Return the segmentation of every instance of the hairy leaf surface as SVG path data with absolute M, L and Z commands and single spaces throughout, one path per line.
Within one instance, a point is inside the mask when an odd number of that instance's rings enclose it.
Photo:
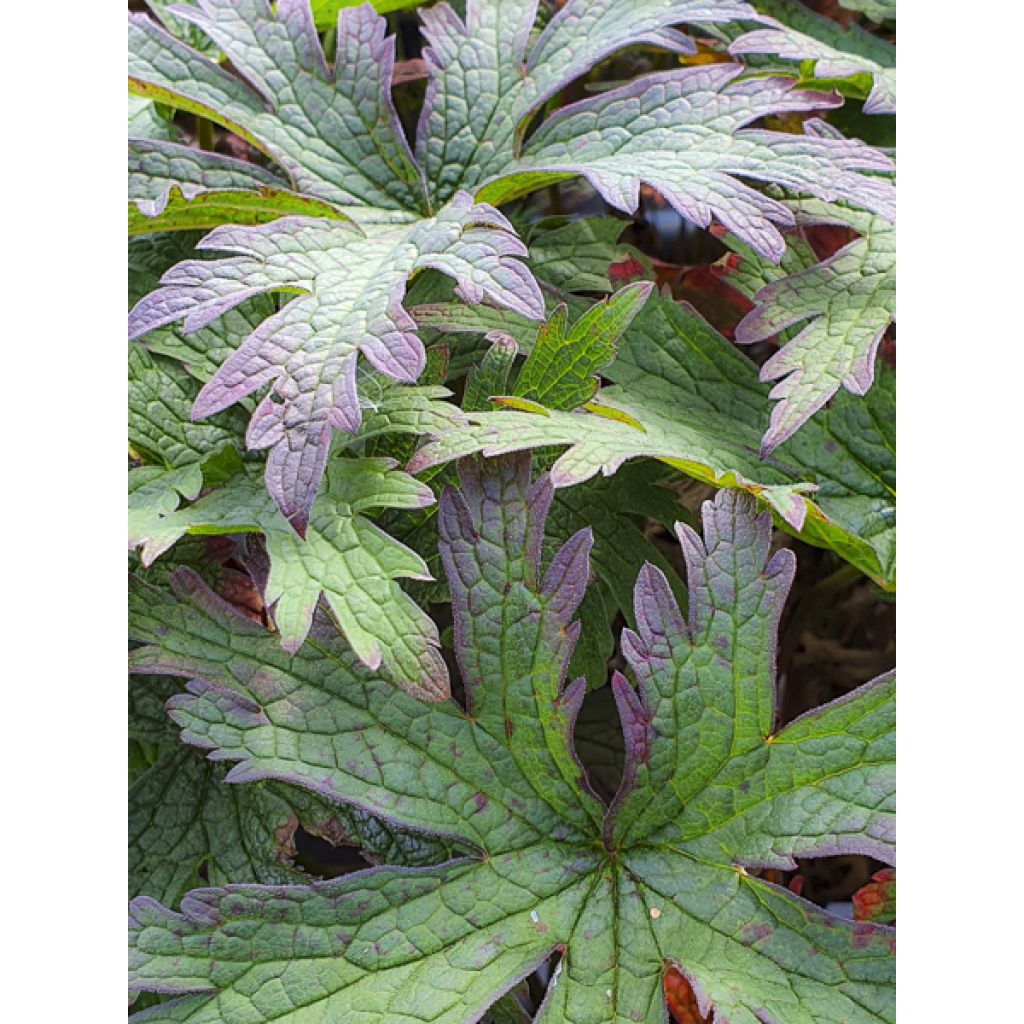
M 623 640 L 639 689 L 618 675 L 614 681 L 628 747 L 623 784 L 609 809 L 594 795 L 572 750 L 572 730 L 584 683 L 563 684 L 576 631 L 571 622 L 586 585 L 589 535 L 577 533 L 544 569 L 538 559 L 552 485 L 543 477 L 530 485 L 527 458 L 463 465 L 461 490 L 444 492 L 441 514 L 442 550 L 454 601 L 456 646 L 469 706 L 419 703 L 367 671 L 325 631 L 291 657 L 255 625 L 237 616 L 187 574 L 175 578 L 182 602 L 149 601 L 135 625 L 134 669 L 194 679 L 168 706 L 185 739 L 234 764 L 227 781 L 282 780 L 436 835 L 455 837 L 480 852 L 430 868 L 384 867 L 311 886 L 227 886 L 193 891 L 176 913 L 145 897 L 131 904 L 133 987 L 182 997 L 146 1011 L 142 1019 L 184 1022 L 396 1022 L 411 1018 L 445 1024 L 472 1020 L 556 950 L 562 957 L 537 1020 L 660 1024 L 666 1014 L 661 980 L 666 963 L 683 968 L 702 1002 L 735 1023 L 860 1024 L 894 1020 L 892 931 L 880 925 L 847 923 L 741 870 L 810 853 L 870 849 L 892 861 L 893 687 L 886 677 L 777 731 L 773 713 L 776 628 L 794 565 L 788 550 L 767 561 L 771 521 L 754 515 L 752 499 L 725 491 L 705 507 L 703 536 L 680 530 L 689 571 L 690 615 L 685 623 L 663 577 L 654 567 L 643 570 L 636 586 L 637 631 Z

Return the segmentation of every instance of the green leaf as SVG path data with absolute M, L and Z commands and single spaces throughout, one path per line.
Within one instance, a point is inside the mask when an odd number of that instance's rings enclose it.
M 204 229 L 226 223 L 260 224 L 291 214 L 339 219 L 344 217 L 332 204 L 293 193 L 285 182 L 254 164 L 170 142 L 142 139 L 131 139 L 128 148 L 129 191 L 128 236 L 155 232 Z
M 623 288 L 604 301 L 595 304 L 569 328 L 567 307 L 559 306 L 539 331 L 531 352 L 517 378 L 513 394 L 543 404 L 552 409 L 571 410 L 591 400 L 600 386 L 597 374 L 614 360 L 617 349 L 617 342 L 643 307 L 654 286 L 648 282 L 641 282 Z
M 894 1020 L 893 931 L 881 925 L 848 923 L 743 870 L 817 852 L 871 851 L 892 860 L 893 703 L 890 679 L 880 679 L 778 731 L 773 719 L 775 631 L 794 565 L 788 550 L 767 561 L 771 521 L 755 515 L 751 498 L 722 491 L 705 509 L 704 539 L 682 530 L 692 603 L 687 624 L 657 569 L 644 569 L 636 588 L 638 631 L 623 636 L 638 692 L 620 675 L 614 683 L 628 746 L 623 786 L 609 809 L 593 795 L 572 750 L 572 727 L 583 693 L 582 681 L 563 686 L 576 628 L 571 622 L 587 581 L 587 534 L 576 534 L 543 571 L 538 557 L 551 485 L 544 477 L 530 484 L 526 458 L 463 466 L 461 491 L 446 490 L 441 513 L 442 549 L 456 612 L 456 647 L 469 705 L 420 703 L 364 669 L 326 630 L 292 658 L 254 624 L 238 617 L 187 574 L 175 577 L 181 603 L 150 596 L 136 609 L 134 669 L 189 677 L 188 693 L 169 702 L 185 739 L 235 764 L 227 778 L 232 785 L 266 779 L 293 784 L 435 835 L 457 837 L 475 852 L 425 870 L 390 866 L 311 886 L 224 886 L 191 892 L 177 914 L 146 897 L 132 902 L 132 987 L 182 997 L 147 1010 L 143 1020 L 237 1024 L 250 1020 L 454 1024 L 472 1020 L 556 951 L 561 958 L 537 1020 L 659 1024 L 666 1018 L 662 979 L 666 962 L 684 968 L 703 1006 L 738 1024 L 772 1019 L 793 1024 L 875 1024 Z
M 129 735 L 134 739 L 159 746 L 156 761 L 132 783 L 129 792 L 129 895 L 147 895 L 175 907 L 187 890 L 201 884 L 200 868 L 211 884 L 247 882 L 266 884 L 308 882 L 310 877 L 294 865 L 294 836 L 298 827 L 333 844 L 358 845 L 369 861 L 413 865 L 437 863 L 450 857 L 450 848 L 439 842 L 399 832 L 366 813 L 333 806 L 305 790 L 275 782 L 244 786 L 224 785 L 227 768 L 207 761 L 198 750 L 179 743 L 176 729 L 164 710 L 165 701 L 181 690 L 175 680 L 159 678 L 135 680 L 130 687 Z
M 365 0 L 311 0 L 310 4 L 317 29 L 332 29 L 336 27 L 338 14 L 341 10 L 360 6 Z M 379 14 L 383 14 L 412 9 L 428 1 L 426 0 L 367 0 Z
M 626 460 L 642 456 L 659 459 L 695 478 L 717 486 L 744 490 L 766 502 L 786 527 L 812 545 L 831 548 L 888 589 L 895 585 L 895 383 L 893 374 L 882 371 L 865 400 L 842 393 L 769 459 L 758 458 L 758 447 L 771 416 L 771 403 L 754 366 L 697 316 L 667 300 L 649 303 L 623 340 L 618 357 L 606 373 L 618 386 L 601 390 L 598 400 L 577 413 L 550 411 L 541 406 L 498 412 L 473 413 L 438 432 L 407 466 L 410 472 L 478 451 L 488 455 L 554 445 L 569 446 L 551 471 L 556 487 L 572 486 L 599 473 L 610 475 Z
M 526 262 L 537 278 L 565 291 L 607 293 L 613 289 L 608 277 L 610 264 L 625 259 L 637 260 L 646 273 L 649 268 L 643 264 L 646 258 L 636 247 L 617 242 L 629 223 L 610 217 L 590 217 L 566 222 L 561 218 L 553 217 L 534 223 L 527 240 L 530 252 Z
M 139 346 L 131 345 L 128 351 L 129 400 L 128 405 L 128 437 L 133 446 L 159 459 L 169 470 L 200 463 L 229 444 L 240 444 L 245 432 L 245 419 L 239 410 L 229 410 L 205 422 L 193 423 L 190 418 L 191 407 L 199 390 L 198 382 L 173 360 L 151 354 Z
M 212 415 L 272 382 L 274 387 L 257 406 L 246 435 L 251 448 L 270 448 L 266 473 L 267 489 L 298 533 L 303 533 L 323 473 L 333 430 L 356 432 L 362 415 L 356 388 L 357 357 L 361 352 L 377 370 L 396 380 L 413 383 L 425 367 L 425 352 L 402 302 L 409 276 L 430 267 L 455 279 L 459 297 L 476 304 L 485 298 L 539 320 L 544 311 L 537 284 L 518 258 L 526 253 L 503 215 L 462 193 L 430 219 L 382 224 L 374 214 L 371 225 L 291 216 L 257 227 L 223 226 L 204 238 L 201 247 L 235 254 L 216 260 L 189 260 L 178 264 L 162 277 L 162 287 L 144 296 L 129 315 L 130 337 L 136 338 L 182 319 L 186 330 L 200 328 L 254 295 L 283 292 L 293 297 L 245 339 L 198 395 L 191 414 L 198 418 Z
M 896 0 L 839 0 L 840 6 L 847 9 L 863 13 L 873 21 L 880 22 L 888 20 L 896 21 Z
M 417 509 L 435 500 L 429 488 L 395 469 L 389 459 L 333 459 L 329 465 L 327 486 L 315 502 L 305 540 L 298 537 L 279 513 L 256 474 L 239 475 L 185 509 L 167 511 L 147 534 L 141 556 L 146 566 L 185 534 L 213 535 L 260 531 L 264 535 L 271 564 L 264 596 L 273 613 L 283 648 L 296 651 L 307 635 L 322 593 L 340 630 L 359 659 L 372 668 L 389 665 L 399 685 L 425 699 L 436 700 L 448 694 L 448 674 L 439 654 L 437 628 L 430 619 L 398 586 L 398 578 L 431 578 L 421 557 L 367 520 L 366 512 L 383 507 Z
M 424 53 L 428 71 L 428 89 L 418 128 L 416 154 L 437 199 L 442 202 L 461 188 L 471 189 L 509 167 L 530 114 L 575 79 L 619 49 L 642 43 L 681 53 L 695 52 L 693 41 L 670 27 L 684 22 L 703 24 L 753 16 L 750 5 L 732 0 L 635 0 L 627 6 L 616 0 L 568 0 L 550 20 L 532 47 L 528 46 L 537 8 L 536 0 L 467 0 L 464 20 L 447 3 L 425 8 L 420 14 L 428 46 Z
M 733 55 L 771 54 L 787 60 L 814 61 L 814 78 L 832 79 L 865 74 L 873 78 L 873 86 L 863 108 L 866 114 L 894 114 L 896 110 L 896 47 L 855 24 L 843 29 L 835 21 L 817 14 L 796 0 L 758 0 L 758 8 L 781 23 L 778 27 L 753 31 L 735 40 L 728 48 Z M 855 0 L 855 2 L 876 4 L 876 0 Z M 844 6 L 855 6 L 849 0 Z
M 876 353 L 886 331 L 896 316 L 896 226 L 879 218 L 835 204 L 806 200 L 792 203 L 797 225 L 840 224 L 858 230 L 861 236 L 838 250 L 834 255 L 812 267 L 766 285 L 755 294 L 755 307 L 736 328 L 736 341 L 744 345 L 764 340 L 797 323 L 811 321 L 762 366 L 760 376 L 763 381 L 781 380 L 769 396 L 780 401 L 773 410 L 770 428 L 762 440 L 763 450 L 768 453 L 793 434 L 843 386 L 854 395 L 864 395 L 873 383 Z
M 499 204 L 571 176 L 583 175 L 610 206 L 631 214 L 637 209 L 641 182 L 657 190 L 686 219 L 706 229 L 715 218 L 760 252 L 777 262 L 786 246 L 776 224 L 789 225 L 792 216 L 774 200 L 738 180 L 744 176 L 829 200 L 840 199 L 889 219 L 895 219 L 894 189 L 888 181 L 864 172 L 886 172 L 893 166 L 885 155 L 858 141 L 779 133 L 745 127 L 762 116 L 837 106 L 838 98 L 793 89 L 793 82 L 780 78 L 742 79 L 740 65 L 712 64 L 655 74 L 564 108 L 545 122 L 530 138 L 521 155 L 476 190 L 478 199 Z

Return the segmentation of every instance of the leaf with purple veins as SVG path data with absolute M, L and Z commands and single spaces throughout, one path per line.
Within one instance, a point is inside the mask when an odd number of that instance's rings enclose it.
M 289 217 L 258 227 L 222 227 L 205 237 L 199 248 L 234 253 L 219 260 L 189 260 L 175 266 L 162 278 L 163 286 L 141 299 L 130 315 L 130 336 L 135 337 L 182 319 L 186 331 L 198 330 L 251 296 L 274 292 L 298 295 L 262 323 L 227 360 L 198 396 L 191 415 L 197 419 L 216 413 L 270 382 L 274 386 L 254 412 L 246 437 L 250 448 L 270 448 L 266 473 L 268 489 L 285 516 L 301 535 L 324 470 L 332 429 L 356 432 L 361 416 L 356 390 L 356 360 L 360 351 L 377 370 L 397 380 L 414 383 L 424 366 L 424 350 L 414 322 L 401 305 L 409 275 L 429 267 L 456 279 L 458 296 L 472 304 L 485 299 L 536 319 L 543 318 L 543 304 L 537 284 L 519 259 L 526 251 L 506 219 L 494 209 L 460 194 L 434 217 L 410 223 L 376 224 L 366 232 L 348 222 Z

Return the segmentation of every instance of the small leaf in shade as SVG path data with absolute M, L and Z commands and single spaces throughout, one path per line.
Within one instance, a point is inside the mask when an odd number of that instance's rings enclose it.
M 895 869 L 885 868 L 873 874 L 870 882 L 855 892 L 852 898 L 854 919 L 858 921 L 869 921 L 891 923 L 896 920 L 896 877 Z

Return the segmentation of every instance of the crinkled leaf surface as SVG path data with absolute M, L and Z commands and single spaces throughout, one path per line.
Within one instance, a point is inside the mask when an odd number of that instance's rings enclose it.
M 526 252 L 503 215 L 461 193 L 434 217 L 405 224 L 374 224 L 370 231 L 342 221 L 288 217 L 257 227 L 221 227 L 200 242 L 201 249 L 232 252 L 226 259 L 181 262 L 164 275 L 162 287 L 142 298 L 130 315 L 130 335 L 136 337 L 182 319 L 186 330 L 201 328 L 253 295 L 275 292 L 298 294 L 259 326 L 225 362 L 199 395 L 191 413 L 198 418 L 216 413 L 268 383 L 274 386 L 255 411 L 246 436 L 250 448 L 270 448 L 266 473 L 267 487 L 284 515 L 302 533 L 325 465 L 333 427 L 354 432 L 361 418 L 356 388 L 356 356 L 361 351 L 375 368 L 396 379 L 413 383 L 424 367 L 424 351 L 411 318 L 401 306 L 408 276 L 418 269 L 434 268 L 456 279 L 460 297 L 472 303 L 487 299 L 538 319 L 544 314 L 537 283 L 517 258 Z
M 274 11 L 266 0 L 201 0 L 200 5 L 177 8 L 175 14 L 206 32 L 238 72 L 239 78 L 194 51 L 143 15 L 129 15 L 129 90 L 214 120 L 268 154 L 299 193 L 331 203 L 426 211 L 423 182 L 398 122 L 390 94 L 394 41 L 385 37 L 386 24 L 368 4 L 339 13 L 336 67 L 328 69 L 306 0 L 279 0 Z
M 715 485 L 746 490 L 768 503 L 787 527 L 811 544 L 831 548 L 889 590 L 895 585 L 895 374 L 882 370 L 864 400 L 842 392 L 767 460 L 757 454 L 773 408 L 755 366 L 691 311 L 664 299 L 649 302 L 620 343 L 618 358 L 605 374 L 618 385 L 601 391 L 596 402 L 573 414 L 515 402 L 509 411 L 473 413 L 442 428 L 407 467 L 411 471 L 477 451 L 492 454 L 551 445 L 570 446 L 552 468 L 556 487 L 566 487 L 600 473 L 611 474 L 626 460 L 641 456 L 661 459 L 685 473 Z M 505 320 L 525 348 L 533 341 L 520 330 L 526 322 Z
M 533 225 L 527 240 L 529 251 L 527 263 L 537 279 L 569 292 L 585 292 L 606 293 L 610 291 L 609 268 L 612 263 L 626 259 L 646 259 L 634 246 L 618 243 L 628 223 L 611 217 L 587 217 L 583 219 L 565 222 L 560 218 L 548 218 Z
M 847 9 L 863 13 L 874 21 L 896 20 L 896 0 L 839 0 L 840 6 Z
M 567 308 L 561 304 L 539 330 L 535 343 L 516 380 L 513 394 L 559 410 L 571 410 L 591 400 L 597 392 L 599 385 L 598 373 L 614 360 L 619 339 L 643 307 L 653 288 L 652 283 L 642 282 L 621 289 L 605 300 L 595 304 L 569 327 Z
M 290 214 L 337 218 L 342 216 L 331 204 L 292 192 L 286 183 L 257 165 L 172 142 L 146 139 L 130 139 L 128 147 L 128 236 L 161 231 L 206 229 L 226 223 L 259 224 Z
M 175 907 L 187 890 L 202 884 L 198 871 L 203 868 L 210 883 L 247 882 L 277 883 L 310 881 L 293 863 L 295 831 L 299 827 L 334 844 L 357 845 L 370 861 L 411 865 L 437 863 L 451 856 L 451 848 L 440 842 L 398 831 L 363 811 L 332 805 L 306 790 L 273 782 L 244 786 L 224 785 L 227 768 L 207 761 L 198 749 L 181 744 L 177 729 L 167 715 L 163 704 L 181 690 L 177 680 L 157 676 L 133 680 L 129 688 L 129 737 L 157 747 L 156 761 L 134 780 L 129 792 L 129 895 L 147 895 Z M 147 604 L 155 598 L 153 588 L 134 582 L 130 602 L 144 618 Z
M 527 55 L 528 44 L 538 5 L 537 0 L 467 0 L 465 21 L 445 2 L 422 10 L 423 31 L 429 45 L 424 53 L 428 71 L 427 95 L 417 130 L 417 156 L 438 199 L 448 198 L 459 188 L 472 188 L 508 168 L 529 114 L 569 83 L 617 50 L 640 42 L 687 54 L 696 50 L 691 40 L 669 26 L 686 22 L 705 23 L 755 17 L 750 5 L 732 0 L 635 0 L 626 6 L 618 0 L 568 0 L 552 18 Z
M 424 699 L 437 700 L 449 694 L 448 673 L 437 650 L 439 636 L 432 620 L 398 587 L 398 578 L 431 578 L 423 559 L 365 518 L 368 511 L 384 507 L 415 509 L 434 502 L 431 489 L 395 469 L 388 459 L 332 459 L 326 485 L 314 505 L 305 538 L 298 537 L 274 505 L 255 474 L 240 474 L 185 509 L 169 510 L 157 519 L 143 539 L 142 559 L 145 566 L 187 533 L 209 535 L 259 531 L 265 536 L 270 565 L 264 596 L 273 613 L 283 647 L 294 652 L 307 636 L 322 593 L 339 628 L 358 658 L 373 669 L 385 662 L 400 686 Z
M 564 687 L 564 671 L 576 634 L 572 619 L 586 584 L 588 534 L 575 535 L 544 571 L 537 563 L 551 485 L 544 477 L 530 485 L 526 458 L 463 467 L 463 486 L 442 498 L 441 528 L 468 707 L 418 702 L 365 670 L 326 633 L 289 658 L 273 639 L 220 603 L 190 575 L 176 578 L 182 603 L 151 602 L 133 634 L 145 644 L 132 655 L 135 670 L 194 677 L 169 708 L 185 739 L 234 764 L 229 783 L 267 778 L 292 783 L 424 831 L 458 838 L 480 853 L 426 869 L 384 867 L 311 886 L 222 886 L 189 893 L 178 914 L 147 898 L 136 899 L 131 908 L 133 988 L 182 996 L 146 1011 L 142 1019 L 184 1022 L 462 1022 L 471 1020 L 554 952 L 562 955 L 538 1021 L 663 1022 L 662 976 L 666 963 L 682 966 L 701 998 L 734 1024 L 892 1021 L 894 1012 L 893 931 L 880 925 L 847 923 L 741 870 L 743 865 L 788 863 L 799 854 L 865 850 L 891 860 L 894 684 L 884 677 L 776 732 L 773 717 L 775 633 L 794 563 L 787 550 L 767 561 L 771 522 L 754 516 L 752 499 L 724 491 L 705 510 L 703 538 L 683 528 L 691 598 L 686 622 L 658 570 L 642 571 L 636 591 L 638 629 L 623 640 L 639 689 L 620 676 L 614 681 L 628 747 L 623 785 L 609 810 L 591 792 L 572 750 L 572 725 L 583 694 L 582 680 Z
M 746 33 L 730 45 L 731 54 L 771 54 L 787 60 L 810 60 L 815 62 L 814 76 L 823 79 L 843 78 L 862 73 L 871 76 L 874 83 L 862 109 L 868 114 L 894 114 L 896 110 L 896 47 L 853 24 L 844 30 L 834 21 L 810 10 L 797 0 L 760 0 L 758 7 L 777 26 Z
M 713 64 L 647 76 L 628 85 L 566 107 L 548 119 L 526 144 L 523 155 L 477 192 L 479 198 L 498 204 L 546 183 L 582 173 L 610 205 L 631 214 L 637 209 L 641 182 L 654 187 L 684 217 L 704 228 L 715 218 L 756 249 L 777 262 L 786 246 L 777 225 L 792 225 L 792 214 L 776 201 L 740 181 L 740 176 L 773 183 L 827 200 L 841 199 L 890 219 L 895 217 L 894 190 L 889 181 L 863 173 L 890 170 L 892 162 L 877 150 L 857 141 L 794 135 L 744 127 L 761 116 L 839 105 L 838 98 L 793 89 L 793 81 L 780 78 L 737 79 L 743 70 L 739 65 Z
M 756 306 L 736 328 L 736 341 L 742 345 L 764 340 L 793 325 L 810 321 L 760 368 L 762 381 L 781 380 L 770 395 L 779 401 L 772 413 L 771 425 L 762 442 L 763 451 L 771 451 L 790 436 L 842 386 L 855 395 L 863 395 L 873 384 L 876 353 L 882 338 L 895 317 L 896 293 L 896 226 L 880 218 L 836 204 L 805 200 L 791 203 L 798 225 L 837 224 L 855 228 L 861 236 L 813 267 L 768 284 L 755 295 Z

